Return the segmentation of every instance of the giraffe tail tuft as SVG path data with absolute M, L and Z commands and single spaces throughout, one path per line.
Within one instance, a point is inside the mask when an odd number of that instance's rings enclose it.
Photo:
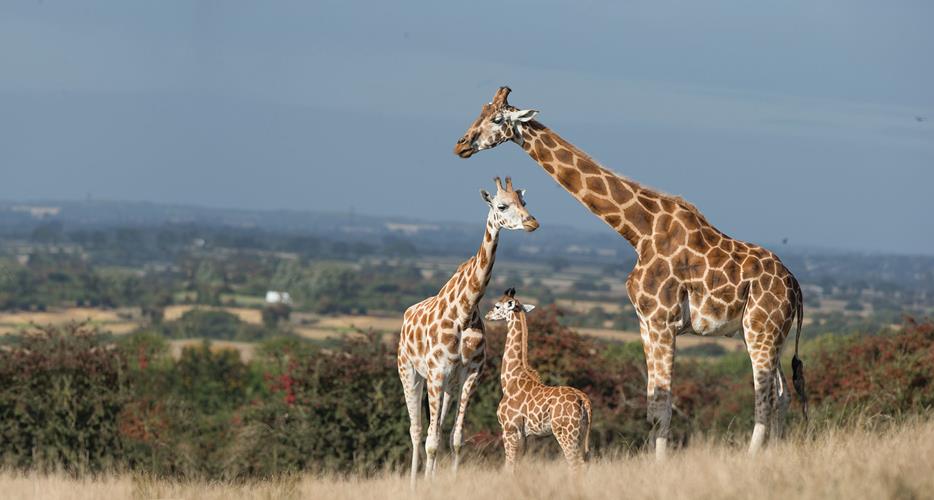
M 796 328 L 795 351 L 792 361 L 792 379 L 794 388 L 800 402 L 805 420 L 808 420 L 808 400 L 805 385 L 804 364 L 798 356 L 798 347 L 802 325 L 804 308 L 803 303 L 803 294 L 799 284 L 796 279 L 792 278 L 796 297 L 796 302 L 795 306 L 796 312 Z

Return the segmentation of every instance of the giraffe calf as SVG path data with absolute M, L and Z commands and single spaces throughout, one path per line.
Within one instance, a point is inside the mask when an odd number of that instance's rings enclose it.
M 589 433 L 592 420 L 591 404 L 588 396 L 578 389 L 565 386 L 556 387 L 544 385 L 537 372 L 528 365 L 528 333 L 526 313 L 535 307 L 521 304 L 515 297 L 515 289 L 509 288 L 486 316 L 486 320 L 506 320 L 508 325 L 506 344 L 501 369 L 501 381 L 503 396 L 498 407 L 497 416 L 502 427 L 507 469 L 513 470 L 520 445 L 527 435 L 541 436 L 554 435 L 559 444 L 570 467 L 575 471 L 581 467 L 589 450 Z

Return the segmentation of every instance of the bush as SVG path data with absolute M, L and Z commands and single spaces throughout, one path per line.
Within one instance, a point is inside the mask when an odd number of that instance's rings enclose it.
M 0 350 L 0 455 L 4 464 L 20 469 L 35 469 L 43 471 L 62 469 L 73 473 L 104 470 L 122 462 L 123 450 L 117 419 L 127 397 L 126 362 L 119 352 L 104 345 L 92 331 L 80 325 L 73 324 L 62 328 L 43 328 L 24 336 L 19 346 L 11 350 Z
M 236 351 L 216 350 L 208 343 L 184 349 L 178 360 L 169 356 L 165 339 L 150 333 L 126 337 L 114 348 L 85 328 L 74 326 L 43 330 L 0 352 L 0 453 L 7 467 L 47 470 L 60 468 L 77 473 L 115 468 L 180 477 L 247 479 L 308 470 L 368 471 L 407 464 L 410 451 L 407 416 L 393 350 L 375 334 L 362 339 L 337 342 L 332 350 L 323 350 L 292 336 L 266 341 L 249 364 L 242 361 Z M 934 324 L 909 322 L 901 331 L 861 337 L 825 336 L 806 345 L 807 380 L 815 417 L 830 421 L 862 412 L 898 416 L 924 412 L 934 404 Z M 556 307 L 544 307 L 530 315 L 530 361 L 546 383 L 572 385 L 585 391 L 593 401 L 594 419 L 591 440 L 596 455 L 643 448 L 651 430 L 646 422 L 645 365 L 640 344 L 604 344 L 562 326 Z M 750 362 L 746 353 L 727 353 L 713 360 L 678 359 L 675 370 L 671 440 L 683 444 L 699 433 L 726 436 L 745 442 L 752 427 L 754 406 Z M 487 361 L 466 415 L 467 454 L 500 458 L 502 453 L 495 411 L 501 396 L 498 375 L 505 334 L 503 324 L 489 324 Z M 548 454 L 558 452 L 551 438 L 531 442 L 532 451 Z M 446 441 L 454 415 L 453 410 L 444 426 Z M 233 325 L 223 315 L 220 324 Z

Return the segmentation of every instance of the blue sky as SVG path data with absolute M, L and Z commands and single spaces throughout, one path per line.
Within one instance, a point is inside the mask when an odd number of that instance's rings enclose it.
M 930 220 L 934 165 L 934 31 L 934 3 L 925 1 L 649 2 L 252 2 L 14 1 L 0 3 L 0 200 L 106 198 L 250 208 L 332 210 L 463 221 L 482 220 L 486 209 L 476 192 L 495 175 L 512 175 L 528 192 L 529 207 L 541 221 L 602 230 L 602 224 L 553 183 L 520 149 L 510 144 L 463 161 L 451 154 L 453 144 L 500 84 L 513 87 L 512 103 L 541 110 L 540 120 L 614 170 L 656 188 L 689 198 L 725 233 L 768 245 L 787 237 L 791 244 L 901 253 L 934 253 L 934 223 Z

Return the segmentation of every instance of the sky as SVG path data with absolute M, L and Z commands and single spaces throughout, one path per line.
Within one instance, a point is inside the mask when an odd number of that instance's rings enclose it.
M 933 189 L 934 185 L 934 1 L 792 0 L 781 2 L 566 1 L 374 2 L 130 1 L 9 0 L 0 6 L 0 200 L 109 199 L 257 209 L 324 210 L 483 223 L 487 209 L 477 190 L 491 188 L 494 175 L 512 175 L 545 232 L 551 223 L 610 231 L 513 144 L 506 144 L 463 161 L 452 154 L 453 145 L 500 85 L 510 85 L 512 105 L 540 110 L 539 120 L 616 172 L 695 203 L 717 227 L 733 237 L 768 245 L 786 239 L 795 246 L 934 255 Z

